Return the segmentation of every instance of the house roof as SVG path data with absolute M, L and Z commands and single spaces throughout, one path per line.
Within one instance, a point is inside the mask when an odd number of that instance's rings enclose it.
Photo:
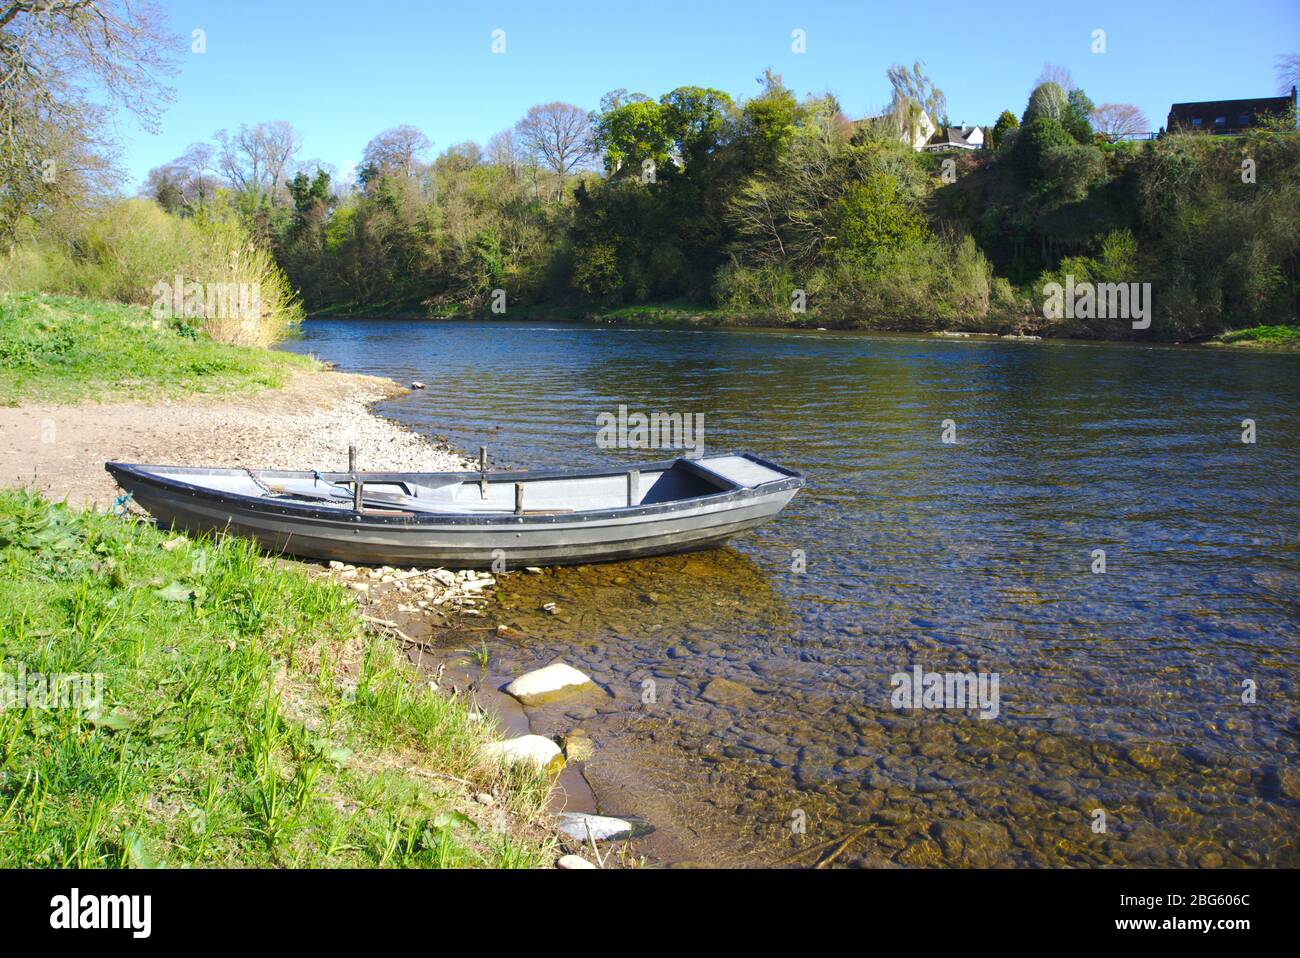
M 1171 106 L 1167 124 L 1190 124 L 1191 119 L 1217 115 L 1225 116 L 1230 124 L 1235 125 L 1239 117 L 1244 114 L 1254 117 L 1261 114 L 1281 116 L 1295 102 L 1293 94 L 1274 97 L 1252 98 L 1228 100 L 1175 103 Z
M 928 147 L 951 145 L 970 148 L 977 146 L 967 139 L 980 129 L 978 126 L 968 126 L 964 125 L 959 127 L 946 127 L 935 133 L 927 144 Z

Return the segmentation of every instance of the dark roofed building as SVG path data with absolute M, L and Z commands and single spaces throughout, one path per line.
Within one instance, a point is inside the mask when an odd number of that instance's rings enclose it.
M 1169 131 L 1201 131 L 1226 134 L 1239 133 L 1257 125 L 1264 118 L 1283 118 L 1296 103 L 1296 88 L 1292 87 L 1291 94 L 1277 97 L 1183 103 L 1176 103 L 1171 106 L 1166 125 Z
M 948 126 L 942 128 L 933 135 L 923 149 L 927 151 L 936 152 L 948 150 L 975 150 L 982 149 L 984 145 L 984 132 L 979 126 L 968 126 L 964 124 L 957 127 Z

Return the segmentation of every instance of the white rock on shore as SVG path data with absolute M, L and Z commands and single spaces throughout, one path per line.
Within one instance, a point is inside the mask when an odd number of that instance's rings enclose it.
M 592 680 L 582 672 L 562 662 L 556 662 L 543 668 L 526 673 L 516 678 L 506 686 L 505 691 L 525 705 L 539 704 L 569 693 L 594 688 Z
M 583 842 L 593 839 L 597 841 L 615 841 L 641 836 L 653 830 L 650 826 L 642 822 L 601 815 L 566 812 L 560 815 L 558 829 L 566 836 Z
M 556 864 L 558 868 L 564 870 L 579 870 L 596 869 L 597 866 L 578 855 L 569 854 L 561 857 Z
M 530 734 L 488 744 L 483 747 L 482 753 L 485 757 L 509 764 L 528 762 L 543 771 L 557 771 L 563 767 L 564 759 L 560 748 L 554 741 L 539 735 Z

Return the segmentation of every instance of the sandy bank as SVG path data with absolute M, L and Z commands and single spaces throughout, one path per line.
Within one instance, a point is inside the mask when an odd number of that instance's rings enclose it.
M 362 468 L 443 471 L 470 467 L 455 451 L 374 414 L 369 408 L 378 401 L 404 394 L 406 390 L 387 379 L 329 371 L 300 371 L 285 388 L 240 398 L 204 397 L 70 406 L 36 403 L 0 408 L 0 442 L 8 452 L 0 466 L 0 485 L 23 485 L 70 504 L 104 508 L 118 492 L 102 465 L 109 460 L 190 465 L 346 469 L 347 445 L 357 445 Z

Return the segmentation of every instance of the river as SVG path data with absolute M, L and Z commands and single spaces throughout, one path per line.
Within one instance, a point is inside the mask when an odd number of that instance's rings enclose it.
M 607 705 L 537 716 L 533 727 L 557 733 L 582 723 L 599 747 L 585 771 L 607 812 L 643 814 L 661 833 L 655 856 L 670 862 L 807 864 L 834 851 L 837 865 L 1300 865 L 1300 672 L 1300 356 L 1167 346 L 966 340 L 808 331 L 637 328 L 513 321 L 310 320 L 291 347 L 349 369 L 428 385 L 379 411 L 472 452 L 488 445 L 495 466 L 538 468 L 658 459 L 669 453 L 600 448 L 596 416 L 619 411 L 703 414 L 706 451 L 748 450 L 805 473 L 809 485 L 775 521 L 717 552 L 503 577 L 495 617 L 529 638 L 489 640 L 493 674 L 508 676 L 560 657 L 594 676 L 613 696 Z M 928 673 L 974 673 L 997 683 L 996 709 L 895 707 L 894 688 L 918 667 Z

